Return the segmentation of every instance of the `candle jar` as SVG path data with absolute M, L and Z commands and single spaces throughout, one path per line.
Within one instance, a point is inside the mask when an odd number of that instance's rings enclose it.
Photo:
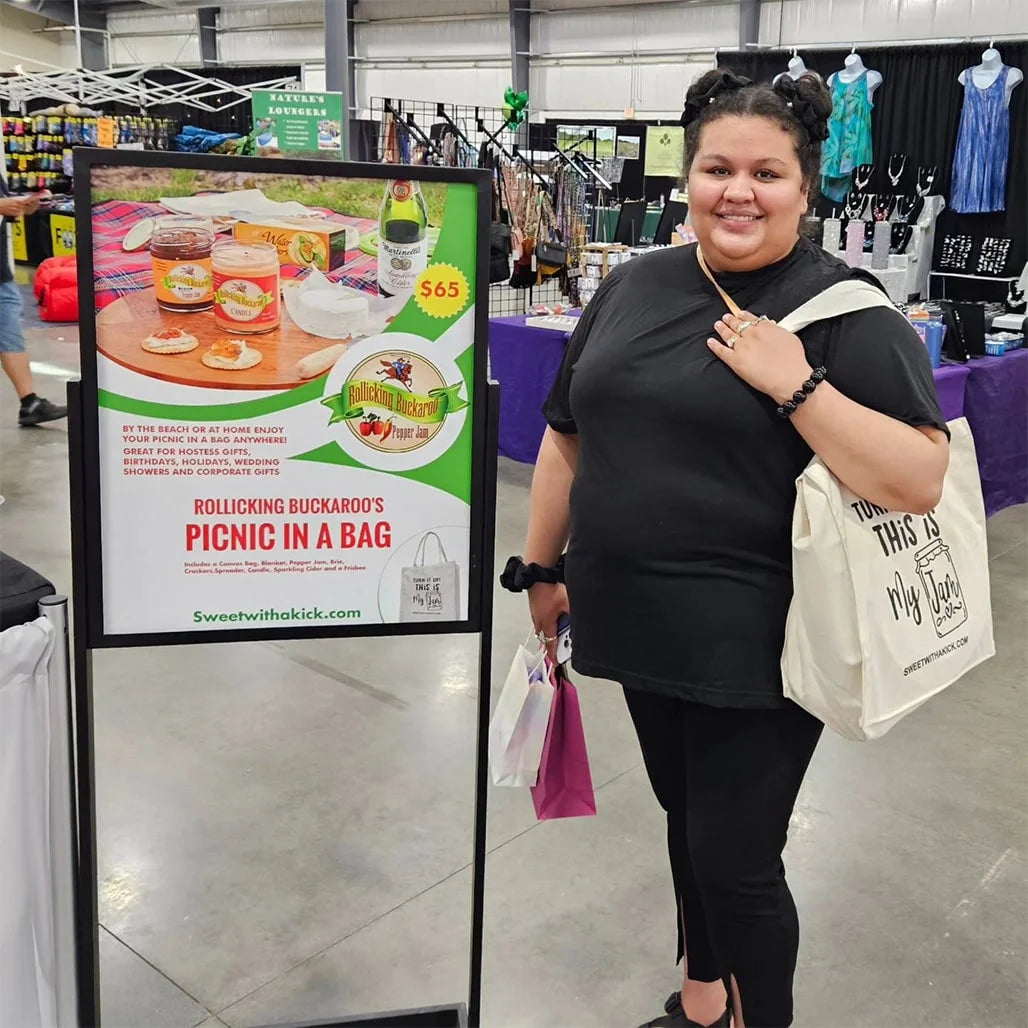
M 268 332 L 278 327 L 281 319 L 280 270 L 278 250 L 274 244 L 261 242 L 242 242 L 226 238 L 215 243 L 212 250 L 212 273 L 214 292 L 214 317 L 217 325 L 230 334 L 254 334 Z
M 193 312 L 209 310 L 213 305 L 212 266 L 213 224 L 210 219 L 172 215 L 157 218 L 151 239 L 150 246 L 156 301 L 159 307 L 172 312 Z

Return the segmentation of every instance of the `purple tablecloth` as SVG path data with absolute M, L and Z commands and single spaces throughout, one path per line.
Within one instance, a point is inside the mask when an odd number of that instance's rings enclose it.
M 1019 349 L 998 357 L 986 357 L 969 361 L 964 410 L 974 437 L 987 517 L 1011 505 L 1028 502 L 1028 349 Z
M 934 372 L 941 409 L 947 421 L 966 415 L 975 439 L 986 510 L 988 516 L 1010 505 L 1028 502 L 1028 348 L 995 357 L 980 358 L 963 365 L 945 364 Z M 523 317 L 490 319 L 489 343 L 492 375 L 501 385 L 500 454 L 525 463 L 534 463 L 546 424 L 540 409 L 555 379 L 568 336 L 562 331 L 528 328 Z
M 965 390 L 971 371 L 967 365 L 945 364 L 934 371 L 935 384 L 941 409 L 946 421 L 950 421 L 965 415 Z
M 525 325 L 525 316 L 489 319 L 489 347 L 491 375 L 500 385 L 499 454 L 527 464 L 535 462 L 546 425 L 541 409 L 555 379 L 565 348 L 567 333 L 557 330 L 532 328 Z

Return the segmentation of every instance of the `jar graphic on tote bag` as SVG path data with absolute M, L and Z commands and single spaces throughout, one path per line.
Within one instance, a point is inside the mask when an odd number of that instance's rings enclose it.
M 916 566 L 925 592 L 936 633 L 941 638 L 953 631 L 969 618 L 956 570 L 951 557 L 949 547 L 939 538 L 915 554 Z
M 440 538 L 434 531 L 427 531 L 420 541 L 411 567 L 402 568 L 401 575 L 400 622 L 423 622 L 427 621 L 446 622 L 459 620 L 460 606 L 459 564 L 448 560 Z M 434 540 L 438 555 L 434 563 L 426 563 L 428 539 Z

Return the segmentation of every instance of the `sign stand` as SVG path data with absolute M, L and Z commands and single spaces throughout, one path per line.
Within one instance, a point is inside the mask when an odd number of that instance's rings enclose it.
M 294 638 L 369 637 L 457 632 L 479 635 L 478 698 L 468 1000 L 448 1006 L 347 1016 L 288 1028 L 331 1028 L 336 1025 L 426 1028 L 478 1028 L 481 1020 L 482 966 L 488 783 L 488 723 L 490 711 L 499 386 L 486 381 L 488 223 L 490 219 L 489 181 L 485 173 L 412 167 L 408 172 L 422 181 L 440 181 L 477 187 L 474 336 L 473 407 L 471 412 L 469 576 L 466 620 L 433 624 L 391 623 L 315 628 L 284 628 L 128 634 L 109 633 L 104 614 L 104 565 L 101 507 L 101 441 L 95 327 L 88 317 L 82 318 L 83 378 L 68 385 L 73 605 L 74 726 L 75 758 L 71 772 L 75 809 L 72 828 L 77 859 L 74 886 L 76 974 L 79 1026 L 100 1026 L 99 914 L 92 657 L 94 649 L 203 642 Z M 289 160 L 231 159 L 162 154 L 122 154 L 116 151 L 82 150 L 76 154 L 76 192 L 89 198 L 91 165 L 145 164 L 160 167 L 230 168 L 233 164 L 268 173 L 326 174 L 325 165 Z M 82 311 L 94 310 L 91 206 L 83 203 L 76 214 Z M 408 169 L 340 163 L 334 176 L 386 179 Z
M 72 536 L 74 708 L 75 724 L 75 758 L 72 764 L 72 787 L 78 820 L 72 825 L 78 856 L 75 879 L 76 945 L 76 970 L 80 1026 L 101 1026 L 97 871 L 97 854 L 92 654 L 84 627 L 88 623 L 87 577 L 90 572 L 90 548 L 85 529 L 86 483 L 83 461 L 83 406 L 81 381 L 68 383 L 70 484 Z M 490 715 L 496 489 L 499 409 L 499 384 L 489 383 L 486 394 L 487 432 L 485 443 L 486 470 L 482 500 L 482 570 L 478 600 L 481 612 L 481 633 L 479 638 L 478 695 L 469 995 L 466 1005 L 425 1008 L 279 1026 L 275 1028 L 333 1028 L 337 1025 L 405 1028 L 477 1028 L 481 1024 L 482 969 L 488 786 L 488 724 Z

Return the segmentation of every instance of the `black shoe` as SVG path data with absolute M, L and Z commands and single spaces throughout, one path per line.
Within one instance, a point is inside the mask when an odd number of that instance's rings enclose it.
M 20 408 L 18 422 L 20 427 L 32 427 L 43 423 L 61 419 L 67 417 L 67 407 L 56 405 L 41 397 L 35 397 L 29 404 Z
M 670 995 L 665 1003 L 665 1015 L 647 1022 L 638 1028 L 729 1028 L 731 1021 L 731 1005 L 727 1007 L 724 1013 L 719 1019 L 709 1026 L 703 1026 L 687 1017 L 682 1006 L 680 992 L 675 992 Z

